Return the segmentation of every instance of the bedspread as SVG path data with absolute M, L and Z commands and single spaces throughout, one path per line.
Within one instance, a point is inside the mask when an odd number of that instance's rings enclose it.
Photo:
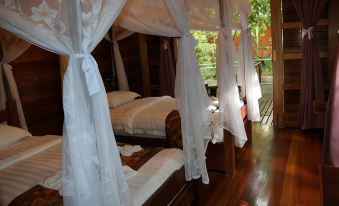
M 124 129 L 126 132 L 131 134 L 136 133 L 154 135 L 162 136 L 166 136 L 165 125 L 166 118 L 171 111 L 176 110 L 176 106 L 175 99 L 168 96 L 161 97 L 151 97 L 139 99 L 119 107 L 110 110 L 113 129 L 119 130 Z

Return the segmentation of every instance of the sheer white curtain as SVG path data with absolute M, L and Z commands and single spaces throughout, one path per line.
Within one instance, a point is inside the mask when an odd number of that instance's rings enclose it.
M 190 10 L 189 14 L 189 18 L 190 28 L 195 30 L 212 31 L 219 31 L 220 29 L 220 23 L 219 4 L 219 0 L 189 0 Z
M 59 54 L 69 55 L 70 59 L 63 83 L 63 102 L 65 118 L 63 146 L 63 185 L 62 192 L 65 205 L 132 205 L 127 183 L 123 174 L 121 162 L 112 129 L 106 93 L 95 60 L 90 54 L 93 49 L 103 37 L 125 4 L 125 0 L 65 0 L 61 1 L 49 0 L 38 0 L 12 1 L 8 0 L 0 2 L 0 26 L 39 46 Z
M 115 64 L 116 71 L 118 80 L 119 90 L 123 90 L 127 91 L 129 90 L 129 86 L 124 66 L 119 47 L 118 42 L 118 41 L 126 38 L 132 35 L 134 32 L 127 30 L 124 29 L 120 27 L 113 26 L 112 29 L 112 37 L 108 34 L 105 35 L 105 39 L 109 41 L 113 44 L 113 52 Z
M 220 31 L 221 27 L 220 20 L 220 13 L 219 4 L 220 0 L 189 0 L 190 6 L 190 17 L 189 15 L 190 28 L 195 30 L 210 31 Z M 228 0 L 228 2 L 231 6 L 233 11 L 237 11 L 241 9 L 238 8 L 244 8 L 246 4 L 247 6 L 249 0 Z M 232 29 L 237 29 L 240 27 L 238 23 L 234 22 L 230 22 Z
M 175 95 L 178 109 L 181 116 L 182 133 L 185 159 L 186 178 L 187 180 L 199 178 L 201 175 L 203 183 L 207 184 L 209 181 L 205 161 L 205 150 L 207 143 L 206 139 L 211 139 L 211 134 L 209 129 L 209 125 L 212 119 L 211 112 L 208 110 L 209 104 L 207 93 L 205 88 L 203 82 L 195 51 L 195 40 L 190 32 L 188 15 L 189 7 L 187 0 L 165 0 L 171 15 L 181 33 L 181 37 L 179 41 L 176 78 L 175 87 Z
M 0 40 L 2 52 L 2 56 L 1 65 L 2 69 L 0 69 L 0 90 L 1 102 L 0 106 L 1 106 L 3 110 L 6 106 L 6 96 L 3 81 L 5 77 L 9 85 L 9 89 L 12 96 L 16 103 L 17 110 L 21 128 L 28 130 L 25 119 L 17 87 L 12 71 L 12 67 L 8 64 L 19 56 L 27 50 L 30 46 L 30 44 L 7 31 L 0 29 Z M 2 76 L 3 71 L 5 75 Z
M 247 104 L 247 118 L 252 121 L 260 121 L 260 113 L 258 101 L 261 97 L 261 90 L 258 75 L 257 75 L 253 60 L 252 47 L 252 38 L 250 29 L 248 27 L 248 11 L 244 7 L 240 12 L 240 21 L 242 28 L 240 36 L 240 40 L 238 58 L 238 67 L 239 69 L 237 74 L 238 83 L 241 87 L 242 95 L 246 96 Z
M 140 33 L 162 36 L 175 37 L 180 37 L 181 35 L 180 31 L 178 30 L 177 26 L 172 17 L 165 3 L 165 0 L 128 0 L 126 4 L 118 18 L 116 24 L 128 30 Z
M 219 92 L 220 116 L 220 122 L 221 126 L 232 133 L 235 137 L 235 145 L 242 148 L 247 140 L 247 137 L 242 118 L 241 113 L 241 105 L 239 93 L 236 81 L 235 70 L 234 65 L 235 55 L 235 51 L 234 44 L 231 31 L 232 25 L 233 13 L 234 9 L 231 4 L 231 0 L 223 0 L 223 17 L 225 21 L 220 23 L 224 26 L 219 33 L 217 38 L 216 61 L 217 77 Z

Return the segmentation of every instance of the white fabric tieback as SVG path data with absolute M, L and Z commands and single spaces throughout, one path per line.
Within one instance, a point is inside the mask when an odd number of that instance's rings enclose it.
M 312 39 L 313 35 L 312 33 L 315 28 L 314 27 L 310 27 L 306 29 L 304 28 L 302 28 L 302 38 L 303 40 L 306 35 L 308 36 L 308 40 Z
M 96 74 L 95 68 L 98 68 L 98 66 L 95 60 L 91 54 L 72 54 L 68 57 L 75 59 L 82 59 L 81 68 L 84 73 L 85 73 L 85 77 L 87 85 L 88 90 L 90 95 L 91 96 L 100 91 L 100 87 L 98 78 Z

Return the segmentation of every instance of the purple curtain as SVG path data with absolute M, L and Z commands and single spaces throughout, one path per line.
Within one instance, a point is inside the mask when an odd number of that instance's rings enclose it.
M 166 95 L 174 97 L 175 79 L 175 65 L 172 53 L 172 50 L 168 38 L 161 38 L 160 47 L 160 95 L 162 96 Z
M 300 127 L 303 129 L 308 129 L 317 127 L 322 124 L 321 119 L 316 117 L 314 114 L 314 100 L 324 100 L 324 93 L 323 78 L 320 61 L 317 37 L 315 34 L 314 30 L 316 27 L 324 6 L 326 0 L 294 0 L 294 4 L 303 26 L 302 45 L 302 53 L 303 55 L 301 69 L 301 80 L 300 101 L 300 105 L 299 109 L 300 113 Z
M 324 132 L 323 155 L 323 163 L 328 165 L 332 165 L 334 166 L 339 167 L 339 39 L 337 45 L 337 50 L 336 61 L 333 72 L 330 94 L 327 107 L 326 116 L 326 123 Z

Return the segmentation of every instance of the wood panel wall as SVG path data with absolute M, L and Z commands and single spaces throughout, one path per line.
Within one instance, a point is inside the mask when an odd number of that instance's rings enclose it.
M 151 96 L 159 96 L 160 86 L 159 88 L 160 82 L 160 49 L 161 37 L 157 36 L 149 35 L 146 36 L 147 48 L 148 60 L 150 80 L 150 88 Z
M 143 84 L 142 79 L 142 73 L 140 61 L 139 48 L 139 38 L 137 32 L 129 37 L 118 42 L 126 73 L 130 89 L 132 91 L 136 92 L 140 94 L 144 94 Z
M 272 31 L 277 30 L 276 34 L 273 33 L 273 37 L 274 79 L 274 90 L 275 102 L 274 106 L 275 114 L 275 125 L 278 126 L 298 127 L 299 123 L 299 107 L 301 72 L 302 46 L 302 25 L 292 0 L 272 0 Z M 329 54 L 329 3 L 327 2 L 315 32 L 318 38 L 322 69 L 325 87 L 325 94 L 327 97 L 330 81 Z M 281 14 L 276 13 L 281 12 Z
M 145 97 L 150 96 L 159 96 L 160 74 L 160 44 L 163 37 L 136 33 L 118 42 L 128 81 L 130 90 L 138 93 Z M 118 90 L 117 76 L 111 71 L 115 72 L 114 65 L 114 60 L 113 53 L 110 52 L 112 48 L 109 42 L 105 40 L 103 40 L 92 53 L 92 54 L 98 63 L 100 71 L 104 81 L 105 82 L 113 81 L 113 88 L 108 89 L 106 85 L 106 90 Z M 174 46 L 173 39 L 168 38 L 167 40 L 171 42 L 173 52 Z
M 27 51 L 11 63 L 13 67 L 13 73 L 18 89 L 19 94 L 22 104 L 24 113 L 29 131 L 34 135 L 39 135 L 53 134 L 62 135 L 63 113 L 61 90 L 61 81 L 59 63 L 59 56 L 35 46 L 31 46 Z
M 117 77 L 115 72 L 114 63 L 112 43 L 104 39 L 96 46 L 96 47 L 91 53 L 97 62 L 101 76 L 105 86 L 107 92 L 108 91 L 118 90 L 118 84 Z
M 131 36 L 118 42 L 119 44 L 121 54 L 124 64 L 131 92 L 134 91 L 145 96 L 159 96 L 159 88 L 160 80 L 159 82 L 160 68 L 160 43 L 162 37 L 153 35 L 139 34 L 136 33 Z

